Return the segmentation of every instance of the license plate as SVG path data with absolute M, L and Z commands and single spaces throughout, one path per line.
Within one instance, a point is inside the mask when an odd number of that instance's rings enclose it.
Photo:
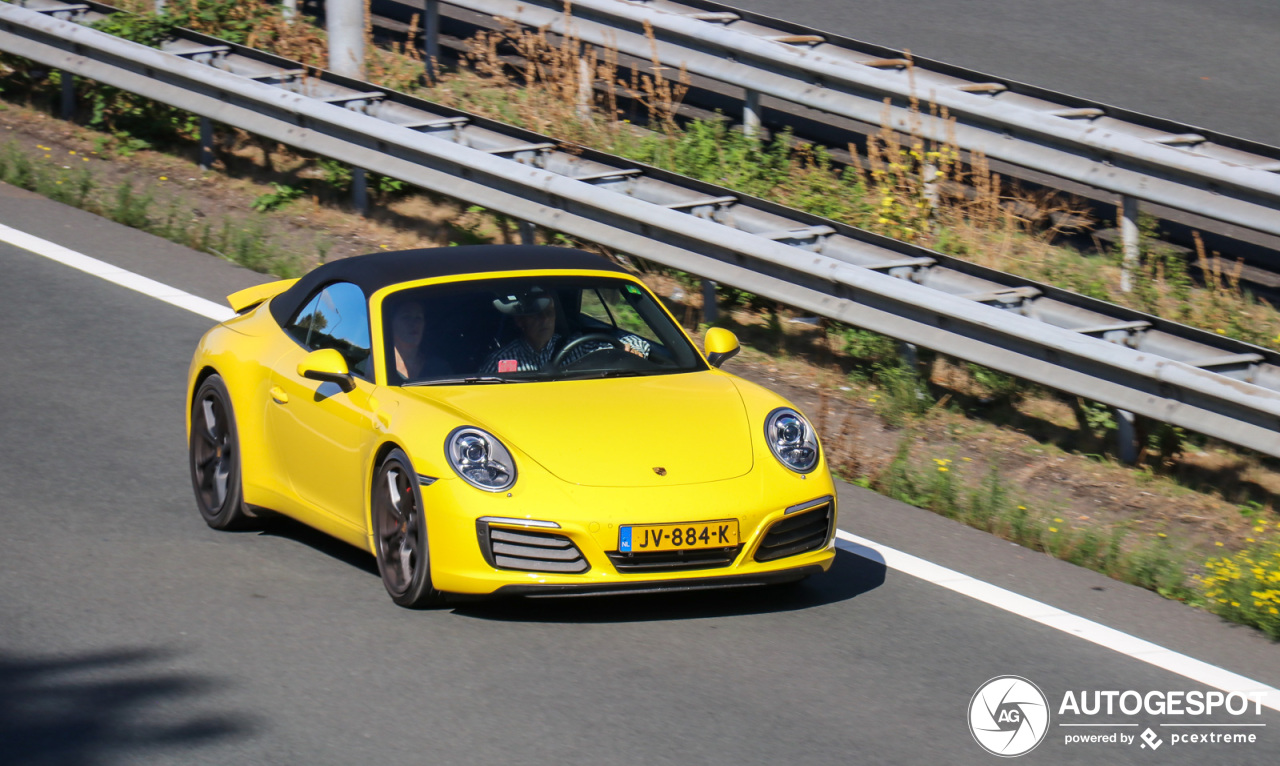
M 628 525 L 620 527 L 619 551 L 625 553 L 688 550 L 736 546 L 739 541 L 738 520 L 717 520 L 719 521 L 655 525 Z

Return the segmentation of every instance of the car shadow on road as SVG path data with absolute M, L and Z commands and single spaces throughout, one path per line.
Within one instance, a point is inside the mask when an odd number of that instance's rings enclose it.
M 199 746 L 247 737 L 257 728 L 243 715 L 193 710 L 199 697 L 217 686 L 213 679 L 166 668 L 175 652 L 152 648 L 124 648 L 75 655 L 21 656 L 12 651 L 0 651 L 0 761 L 9 766 L 44 764 L 93 764 L 136 761 L 145 754 L 171 752 L 174 757 L 191 758 Z
M 370 554 L 327 534 L 288 517 L 272 513 L 266 514 L 259 518 L 251 531 L 261 535 L 279 537 L 300 543 L 375 577 L 380 577 L 375 558 Z
M 885 582 L 886 566 L 878 551 L 838 540 L 836 557 L 830 570 L 799 583 L 685 592 L 609 596 L 534 598 L 516 598 L 460 604 L 453 610 L 456 615 L 488 620 L 563 623 L 595 623 L 656 621 L 746 615 L 809 609 L 852 599 L 879 587 Z

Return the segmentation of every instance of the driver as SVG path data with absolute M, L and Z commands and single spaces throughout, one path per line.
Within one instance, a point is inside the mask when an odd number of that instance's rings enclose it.
M 553 292 L 536 285 L 518 292 L 501 296 L 492 302 L 499 312 L 512 317 L 521 333 L 520 337 L 492 353 L 486 360 L 481 370 L 484 374 L 535 371 L 544 368 L 567 343 L 568 339 L 556 331 L 556 303 Z M 569 365 L 592 352 L 618 347 L 607 342 L 592 340 L 578 345 L 561 361 L 561 365 Z M 647 359 L 650 351 L 649 342 L 633 334 L 625 334 L 618 339 L 622 349 Z

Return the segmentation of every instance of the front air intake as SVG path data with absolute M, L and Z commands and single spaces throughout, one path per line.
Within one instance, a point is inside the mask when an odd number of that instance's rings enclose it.
M 766 562 L 819 549 L 829 540 L 833 515 L 833 503 L 831 499 L 808 510 L 784 517 L 769 528 L 755 553 L 754 558 L 757 562 Z
M 484 522 L 478 522 L 478 530 L 482 552 L 489 563 L 499 569 L 562 574 L 580 574 L 588 571 L 590 566 L 574 543 L 563 535 L 492 527 Z

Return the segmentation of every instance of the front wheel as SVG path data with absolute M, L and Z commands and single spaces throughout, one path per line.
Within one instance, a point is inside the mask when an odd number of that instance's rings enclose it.
M 192 403 L 189 454 L 190 471 L 198 509 L 206 523 L 214 529 L 225 530 L 244 526 L 248 520 L 242 497 L 241 464 L 236 424 L 228 392 L 220 376 L 215 374 L 204 380 L 198 389 Z
M 375 474 L 372 491 L 372 522 L 377 563 L 385 587 L 394 602 L 401 606 L 418 609 L 443 604 L 443 595 L 432 587 L 427 529 L 416 475 L 406 455 L 397 448 L 387 456 Z

